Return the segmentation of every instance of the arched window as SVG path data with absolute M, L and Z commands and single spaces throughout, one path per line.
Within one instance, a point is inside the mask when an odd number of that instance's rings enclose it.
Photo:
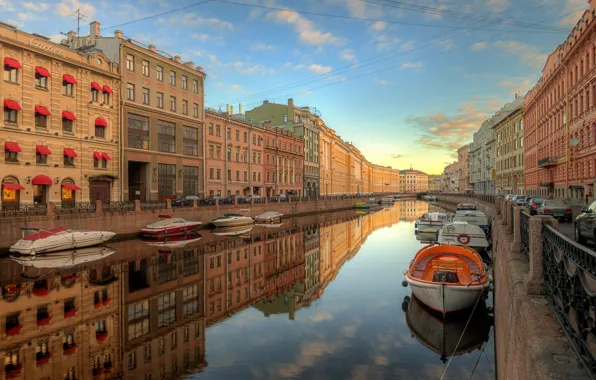
M 68 178 L 62 181 L 61 192 L 61 201 L 64 206 L 69 205 L 74 206 L 76 202 L 76 191 L 82 190 L 76 185 L 72 179 Z
M 17 178 L 13 176 L 8 176 L 3 179 L 1 184 L 2 190 L 2 196 L 1 200 L 3 208 L 12 207 L 18 207 L 20 203 L 20 191 L 25 189 L 23 186 L 19 184 L 19 182 Z

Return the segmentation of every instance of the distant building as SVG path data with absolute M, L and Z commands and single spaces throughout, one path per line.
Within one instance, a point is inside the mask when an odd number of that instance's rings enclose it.
M 284 129 L 265 125 L 264 132 L 264 170 L 263 174 L 265 189 L 264 195 L 271 197 L 278 194 L 302 196 L 303 186 L 304 151 L 303 148 L 303 138 L 294 134 L 294 133 Z
M 429 192 L 436 192 L 440 191 L 441 179 L 441 175 L 429 175 L 428 178 L 429 178 L 428 183 L 429 181 L 429 189 L 428 187 Z
M 470 184 L 469 151 L 471 144 L 468 144 L 463 146 L 458 149 L 458 159 L 457 164 L 458 168 L 459 190 L 460 192 L 464 192 L 472 190 Z
M 458 164 L 459 163 L 455 162 L 446 166 L 443 173 L 441 177 L 441 191 L 449 193 L 459 193 L 459 177 Z
M 399 173 L 400 179 L 400 191 L 405 192 L 413 192 L 411 193 L 425 192 L 429 190 L 429 185 L 428 174 L 418 170 L 410 169 L 408 170 L 401 170 Z
M 523 97 L 517 97 L 510 105 L 511 112 L 494 126 L 497 140 L 496 163 L 496 185 L 498 194 L 524 194 L 524 176 L 523 169 L 524 165 L 523 124 Z

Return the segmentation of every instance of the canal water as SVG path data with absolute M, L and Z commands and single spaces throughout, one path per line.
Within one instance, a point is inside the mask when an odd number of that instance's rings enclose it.
M 0 302 L 0 360 L 4 360 L 6 377 L 19 378 L 111 379 L 162 379 L 183 377 L 196 379 L 441 379 L 495 379 L 494 341 L 491 318 L 484 305 L 477 309 L 467 326 L 469 311 L 445 321 L 412 298 L 411 289 L 402 287 L 403 272 L 422 243 L 414 235 L 414 221 L 432 206 L 422 201 L 403 201 L 373 213 L 338 212 L 285 220 L 281 226 L 217 234 L 201 230 L 201 239 L 161 244 L 137 240 L 111 243 L 108 248 L 85 252 L 85 258 L 51 254 L 21 263 L 6 258 L 0 264 L 2 295 Z

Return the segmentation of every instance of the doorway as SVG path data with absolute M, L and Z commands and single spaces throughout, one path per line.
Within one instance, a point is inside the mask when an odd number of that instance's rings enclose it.
M 47 202 L 48 191 L 47 190 L 48 185 L 33 185 L 33 194 L 34 204 L 37 205 L 45 205 Z
M 109 204 L 111 199 L 111 182 L 104 180 L 90 180 L 90 201 L 94 202 L 98 200 L 105 204 Z
M 143 162 L 128 161 L 128 188 L 129 200 L 139 200 L 142 202 L 146 201 L 147 186 L 146 175 L 147 168 L 148 164 Z

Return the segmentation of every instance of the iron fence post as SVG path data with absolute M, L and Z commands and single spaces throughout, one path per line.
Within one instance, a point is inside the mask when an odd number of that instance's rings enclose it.
M 529 265 L 529 270 L 525 282 L 526 292 L 530 295 L 541 295 L 541 289 L 543 270 L 543 224 L 548 224 L 558 230 L 559 222 L 551 216 L 532 216 L 529 221 L 529 247 L 528 251 Z

